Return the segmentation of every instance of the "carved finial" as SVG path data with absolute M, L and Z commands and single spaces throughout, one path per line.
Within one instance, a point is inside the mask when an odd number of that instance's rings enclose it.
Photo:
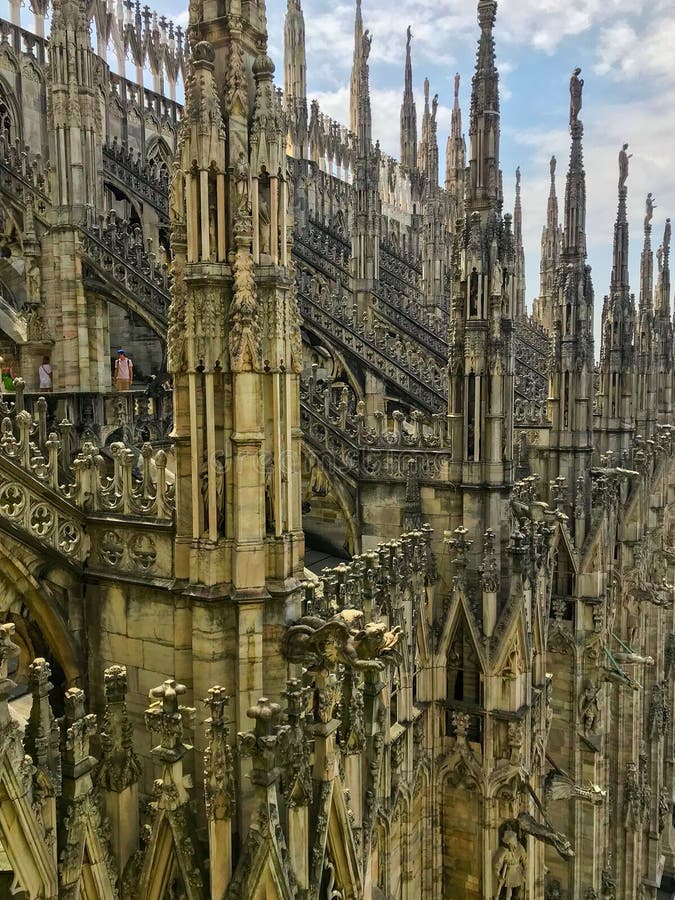
M 133 749 L 133 727 L 130 720 L 126 704 L 127 682 L 127 667 L 115 665 L 104 670 L 104 688 L 106 705 L 101 726 L 101 757 L 96 779 L 98 784 L 108 790 L 119 793 L 137 782 L 141 773 L 141 764 Z
M 152 753 L 159 759 L 166 762 L 177 760 L 183 756 L 186 748 L 182 743 L 184 714 L 190 724 L 194 716 L 194 709 L 179 706 L 179 699 L 187 690 L 186 686 L 168 678 L 159 686 L 149 690 L 150 707 L 145 711 L 145 720 L 146 726 L 151 733 L 159 733 L 161 737 L 161 742 L 159 747 L 153 749 Z
M 235 794 L 233 776 L 232 750 L 227 741 L 229 730 L 225 722 L 225 709 L 229 702 L 229 697 L 223 688 L 217 685 L 208 690 L 209 696 L 202 701 L 210 710 L 210 717 L 206 720 L 209 745 L 204 757 L 204 782 L 206 807 L 209 818 L 218 819 L 231 818 L 234 812 Z
M 60 739 L 59 727 L 53 715 L 49 701 L 49 695 L 52 689 L 50 666 L 44 658 L 36 658 L 29 668 L 29 685 L 32 696 L 32 704 L 25 734 L 25 742 L 26 750 L 33 759 L 36 766 L 47 779 L 50 784 L 49 792 L 57 793 L 60 789 L 61 773 L 60 751 L 59 747 Z
M 266 697 L 261 697 L 255 706 L 251 707 L 247 710 L 247 716 L 255 721 L 254 731 L 240 732 L 238 736 L 240 751 L 243 755 L 252 757 L 254 770 L 251 774 L 251 779 L 254 783 L 267 784 L 276 779 L 278 772 L 276 768 L 276 760 L 277 746 L 288 734 L 289 726 L 278 724 L 281 711 L 279 704 L 271 702 Z

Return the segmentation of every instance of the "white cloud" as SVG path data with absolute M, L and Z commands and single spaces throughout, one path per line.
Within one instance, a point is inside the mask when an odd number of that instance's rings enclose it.
M 675 6 L 670 4 L 668 10 L 659 15 L 649 17 L 649 21 L 643 21 L 631 24 L 623 19 L 601 30 L 599 38 L 595 71 L 599 74 L 617 80 L 648 78 L 662 80 L 672 80 L 675 75 L 675 59 L 672 49 L 675 43 Z

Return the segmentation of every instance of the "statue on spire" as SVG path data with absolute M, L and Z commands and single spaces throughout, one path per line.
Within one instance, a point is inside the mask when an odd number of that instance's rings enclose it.
M 552 155 L 550 162 L 550 175 L 552 182 L 555 178 L 557 164 L 557 161 L 555 155 Z
M 456 73 L 454 80 L 454 97 L 455 101 L 458 101 L 460 82 L 460 74 Z
M 362 41 L 362 60 L 364 64 L 368 60 L 371 48 L 372 40 L 372 36 L 367 28 L 363 34 Z
M 646 199 L 645 212 L 644 225 L 645 231 L 651 228 L 651 222 L 653 218 L 653 213 L 656 206 L 654 202 L 653 196 L 652 192 L 649 192 Z
M 576 67 L 574 70 L 570 79 L 570 126 L 577 122 L 579 113 L 582 107 L 582 95 L 584 80 L 579 78 L 581 71 L 581 67 Z
M 629 172 L 629 159 L 632 158 L 632 154 L 627 154 L 628 143 L 624 143 L 619 153 L 619 192 L 625 190 L 626 182 Z
M 411 42 L 412 36 L 411 27 L 410 24 L 407 28 L 406 50 L 410 49 Z

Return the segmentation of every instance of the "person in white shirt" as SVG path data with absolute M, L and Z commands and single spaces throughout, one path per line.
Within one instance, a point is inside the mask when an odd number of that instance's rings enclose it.
M 52 376 L 52 368 L 49 356 L 44 356 L 42 363 L 39 367 L 38 371 L 39 381 L 39 387 L 40 391 L 51 392 L 53 387 Z
M 126 355 L 124 349 L 118 350 L 118 356 L 115 362 L 114 379 L 115 387 L 117 391 L 128 391 L 131 387 L 133 380 L 133 363 Z

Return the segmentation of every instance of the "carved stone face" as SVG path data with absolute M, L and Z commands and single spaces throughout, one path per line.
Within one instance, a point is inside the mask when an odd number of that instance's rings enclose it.
M 365 630 L 368 641 L 371 647 L 381 646 L 384 642 L 384 637 L 386 633 L 386 626 L 383 622 L 375 623 L 367 623 Z

